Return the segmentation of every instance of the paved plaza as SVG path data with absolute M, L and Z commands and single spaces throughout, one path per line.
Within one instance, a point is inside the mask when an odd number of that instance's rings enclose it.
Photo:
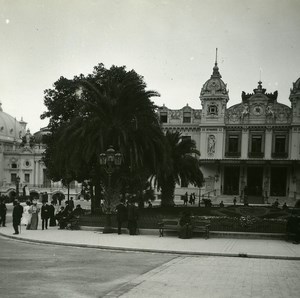
M 240 297 L 271 297 L 275 298 L 280 297 L 284 298 L 289 297 L 299 297 L 300 289 L 300 261 L 294 261 L 263 259 L 256 259 L 208 257 L 196 257 L 180 256 L 161 266 L 139 277 L 122 287 L 106 295 L 105 297 L 120 297 L 124 298 L 147 297 L 208 297 L 212 298 L 217 297 Z
M 60 230 L 56 227 L 51 227 L 47 230 L 27 230 L 23 227 L 20 235 L 13 235 L 13 227 L 8 223 L 6 228 L 0 228 L 0 234 L 17 239 L 36 242 L 53 244 L 107 249 L 135 251 L 142 251 L 162 253 L 168 253 L 194 255 L 225 256 L 234 257 L 244 256 L 258 258 L 264 258 L 287 259 L 300 260 L 300 245 L 295 245 L 289 242 L 283 240 L 263 239 L 214 238 L 206 239 L 200 237 L 195 237 L 191 239 L 181 239 L 173 235 L 167 235 L 164 237 L 159 237 L 158 230 L 153 230 L 151 234 L 131 236 L 127 234 L 119 235 L 115 233 L 111 234 L 104 234 L 100 231 L 88 230 Z
M 103 297 L 221 297 L 299 297 L 300 289 L 300 245 L 295 245 L 284 240 L 211 238 L 207 240 L 197 237 L 190 239 L 180 239 L 175 236 L 170 235 L 159 237 L 158 232 L 146 235 L 131 236 L 127 234 L 103 234 L 99 231 L 89 230 L 80 230 L 76 231 L 60 230 L 56 227 L 52 227 L 47 230 L 25 230 L 24 226 L 20 235 L 12 235 L 13 229 L 10 223 L 4 228 L 0 228 L 0 235 L 15 241 L 39 243 L 43 245 L 55 245 L 98 249 L 106 251 L 116 251 L 126 253 L 136 253 L 165 254 L 166 262 L 145 273 L 118 286 Z

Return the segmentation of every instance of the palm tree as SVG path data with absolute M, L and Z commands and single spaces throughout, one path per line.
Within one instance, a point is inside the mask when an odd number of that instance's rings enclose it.
M 203 184 L 203 176 L 200 167 L 199 160 L 196 158 L 201 154 L 196 148 L 195 141 L 188 138 L 182 138 L 180 132 L 174 132 L 174 133 L 167 131 L 164 144 L 165 144 L 164 161 L 157 169 L 155 177 L 155 182 L 157 186 L 161 191 L 161 206 L 174 206 L 174 195 L 176 184 L 192 184 L 199 187 Z
M 125 172 L 136 172 L 142 169 L 147 169 L 151 174 L 160 162 L 161 156 L 163 134 L 155 112 L 156 107 L 150 98 L 159 94 L 154 91 L 147 91 L 143 78 L 134 71 L 127 72 L 124 67 L 118 67 L 114 66 L 107 70 L 102 65 L 98 65 L 93 74 L 86 77 L 77 78 L 74 82 L 80 90 L 80 94 L 77 98 L 76 111 L 72 110 L 71 117 L 62 123 L 55 131 L 56 138 L 55 143 L 49 150 L 52 159 L 58 167 L 65 168 L 74 173 L 74 177 L 80 177 L 86 179 L 95 178 L 92 180 L 105 182 L 104 174 L 99 167 L 98 158 L 100 153 L 104 153 L 110 145 L 123 154 L 123 168 Z M 90 173 L 89 169 L 93 169 L 96 177 L 89 177 Z M 87 171 L 83 173 L 83 169 Z
M 87 164 L 111 145 L 122 153 L 124 157 L 125 165 L 132 169 L 140 167 L 148 167 L 155 168 L 160 156 L 161 144 L 163 136 L 157 118 L 154 105 L 150 98 L 154 96 L 158 96 L 157 92 L 144 90 L 146 86 L 141 77 L 137 75 L 134 71 L 126 72 L 124 67 L 112 67 L 110 70 L 106 70 L 102 76 L 100 82 L 98 79 L 99 74 L 81 81 L 81 85 L 83 92 L 81 99 L 82 103 L 82 107 L 80 112 L 66 124 L 60 133 L 60 137 L 57 142 L 65 145 L 66 151 L 69 159 L 76 162 L 80 161 L 79 155 Z

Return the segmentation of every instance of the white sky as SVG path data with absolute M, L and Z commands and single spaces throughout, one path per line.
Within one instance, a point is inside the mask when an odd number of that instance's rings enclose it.
M 47 125 L 48 121 L 40 121 L 40 115 L 45 109 L 43 102 L 44 89 L 51 88 L 53 84 L 61 75 L 72 79 L 74 75 L 91 73 L 94 66 L 101 62 L 108 68 L 113 64 L 120 66 L 126 65 L 128 70 L 133 69 L 145 78 L 148 88 L 159 92 L 162 97 L 154 99 L 157 105 L 163 104 L 172 109 L 179 109 L 187 104 L 196 109 L 201 109 L 199 96 L 202 85 L 210 78 L 215 58 L 215 48 L 218 47 L 218 60 L 221 75 L 229 90 L 230 99 L 228 107 L 241 101 L 241 91 L 252 92 L 260 78 L 260 68 L 263 85 L 270 92 L 279 91 L 278 101 L 290 105 L 288 98 L 291 86 L 300 76 L 300 0 L 294 0 L 118 0 L 0 0 L 0 99 L 4 111 L 20 120 L 22 116 L 32 133 Z

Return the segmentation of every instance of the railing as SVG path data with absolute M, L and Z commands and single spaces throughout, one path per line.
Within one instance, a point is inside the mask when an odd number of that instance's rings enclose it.
M 264 152 L 248 152 L 248 157 L 253 158 L 263 158 L 264 156 Z
M 272 152 L 272 158 L 287 158 L 288 157 L 288 153 L 286 152 Z
M 241 157 L 241 152 L 225 152 L 225 157 Z

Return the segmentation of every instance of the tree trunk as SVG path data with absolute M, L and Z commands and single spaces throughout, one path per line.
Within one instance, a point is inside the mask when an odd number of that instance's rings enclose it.
M 91 204 L 91 214 L 94 215 L 96 214 L 96 200 L 94 192 L 94 186 L 92 183 L 90 187 Z
M 171 177 L 169 177 L 161 187 L 161 206 L 163 207 L 167 207 L 174 206 L 174 198 L 175 186 L 175 182 L 173 178 Z

